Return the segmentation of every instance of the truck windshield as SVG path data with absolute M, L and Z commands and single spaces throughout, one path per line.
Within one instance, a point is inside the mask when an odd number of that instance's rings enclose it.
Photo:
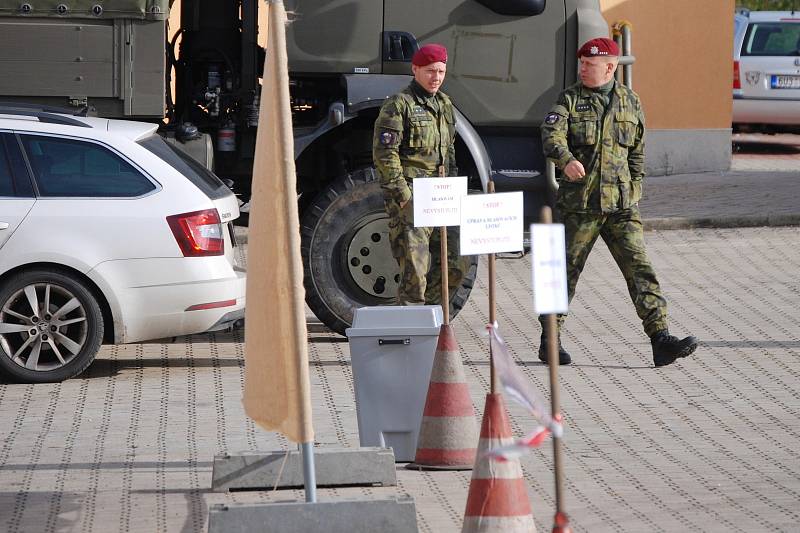
M 750 24 L 741 55 L 752 56 L 800 56 L 800 23 L 794 22 L 755 22 Z
M 179 149 L 168 144 L 159 135 L 155 134 L 138 141 L 139 144 L 177 170 L 199 188 L 212 199 L 218 199 L 226 196 L 232 192 L 216 175 L 201 164 Z

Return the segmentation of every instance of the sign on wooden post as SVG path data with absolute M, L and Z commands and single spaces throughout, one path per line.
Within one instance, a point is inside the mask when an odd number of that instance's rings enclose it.
M 460 255 L 471 255 L 523 251 L 523 193 L 519 192 L 464 196 L 461 201 Z
M 534 311 L 538 314 L 549 314 L 566 313 L 568 309 L 568 297 L 566 271 L 565 246 L 565 232 L 563 224 L 531 224 L 531 248 L 534 303 Z
M 460 207 L 461 197 L 467 195 L 467 176 L 457 177 L 423 178 L 415 178 L 413 195 L 414 221 L 415 227 L 435 227 L 456 226 L 460 225 Z

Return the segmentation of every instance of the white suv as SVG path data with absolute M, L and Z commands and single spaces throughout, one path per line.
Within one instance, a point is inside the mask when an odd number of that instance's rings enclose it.
M 733 123 L 736 130 L 789 131 L 800 131 L 800 12 L 750 12 L 744 11 L 735 15 L 734 42 Z
M 79 374 L 92 362 L 102 342 L 126 343 L 227 328 L 243 317 L 245 301 L 245 272 L 235 264 L 231 222 L 239 216 L 237 198 L 215 175 L 158 137 L 155 124 L 74 116 L 20 104 L 0 104 L 0 372 L 17 381 L 36 382 L 59 381 Z

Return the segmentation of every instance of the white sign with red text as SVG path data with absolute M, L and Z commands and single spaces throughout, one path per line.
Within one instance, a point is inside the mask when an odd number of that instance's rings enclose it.
M 534 301 L 534 311 L 538 314 L 566 313 L 568 309 L 568 298 L 565 247 L 565 232 L 563 224 L 531 224 L 531 255 Z
M 461 205 L 460 255 L 471 255 L 523 251 L 523 192 L 518 192 L 505 193 L 470 195 L 462 198 Z
M 458 226 L 460 222 L 460 198 L 467 195 L 467 176 L 458 177 L 418 178 L 413 179 L 413 195 L 414 223 L 415 227 L 433 227 Z

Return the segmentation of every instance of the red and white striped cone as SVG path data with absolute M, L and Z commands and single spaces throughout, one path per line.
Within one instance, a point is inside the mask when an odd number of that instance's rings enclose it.
M 520 464 L 518 459 L 499 461 L 486 456 L 486 452 L 493 448 L 511 444 L 513 440 L 509 422 L 501 393 L 487 395 L 475 465 L 470 485 L 462 529 L 462 533 L 484 532 L 511 533 L 523 532 L 527 533 L 536 532 L 532 511 Z
M 444 324 L 440 329 L 423 416 L 420 428 L 415 459 L 407 468 L 414 469 L 468 470 L 472 468 L 476 452 L 474 445 L 477 429 L 476 422 L 457 341 L 450 325 Z

